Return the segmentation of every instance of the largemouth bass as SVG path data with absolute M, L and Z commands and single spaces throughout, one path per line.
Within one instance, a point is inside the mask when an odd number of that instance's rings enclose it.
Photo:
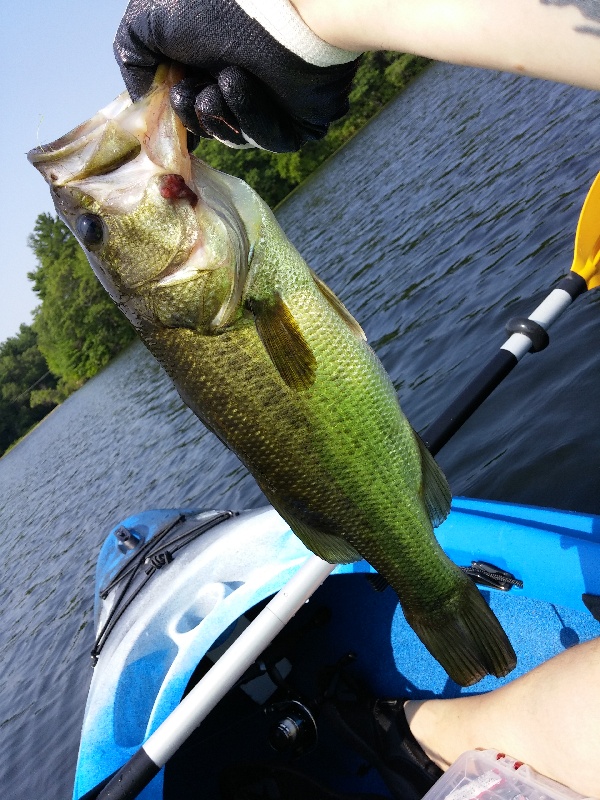
M 56 210 L 80 242 L 96 275 L 173 381 L 185 403 L 247 466 L 268 499 L 308 548 L 326 561 L 347 563 L 365 557 L 397 592 L 407 619 L 426 647 L 457 683 L 468 686 L 488 674 L 504 677 L 517 662 L 508 638 L 473 583 L 444 554 L 432 533 L 450 509 L 450 492 L 444 476 L 403 415 L 392 384 L 357 323 L 330 289 L 315 276 L 283 233 L 268 206 L 242 181 L 215 171 L 188 154 L 185 130 L 170 107 L 168 73 L 162 67 L 149 94 L 133 105 L 124 94 L 89 121 L 53 143 L 32 150 L 28 157 L 49 183 Z

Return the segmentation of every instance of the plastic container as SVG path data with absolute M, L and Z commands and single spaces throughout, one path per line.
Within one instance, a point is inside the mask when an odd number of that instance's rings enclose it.
M 581 800 L 584 796 L 536 772 L 527 765 L 495 750 L 467 751 L 453 764 L 425 795 L 423 800 Z

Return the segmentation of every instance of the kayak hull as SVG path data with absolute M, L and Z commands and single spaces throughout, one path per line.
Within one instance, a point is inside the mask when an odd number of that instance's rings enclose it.
M 99 556 L 96 580 L 96 628 L 101 635 L 84 720 L 73 795 L 76 800 L 125 763 L 178 704 L 188 687 L 198 678 L 199 664 L 204 671 L 249 623 L 255 608 L 281 589 L 310 554 L 273 509 L 265 508 L 235 515 L 189 509 L 152 511 L 130 517 L 110 532 Z M 339 566 L 292 623 L 304 644 L 288 644 L 277 665 L 285 681 L 290 674 L 302 697 L 314 695 L 316 676 L 351 652 L 355 657 L 355 668 L 378 696 L 448 697 L 494 689 L 574 644 L 600 635 L 600 623 L 593 615 L 600 592 L 600 517 L 456 497 L 449 518 L 435 531 L 441 545 L 454 562 L 467 568 L 474 561 L 486 562 L 509 576 L 510 590 L 479 587 L 508 634 L 518 657 L 518 666 L 507 679 L 488 678 L 465 690 L 452 682 L 407 625 L 392 589 L 379 587 L 373 570 L 365 561 Z M 248 682 L 238 705 L 264 710 L 276 694 L 272 680 L 264 674 Z M 217 733 L 211 745 L 204 743 L 202 756 L 195 759 L 194 774 L 201 774 L 206 760 L 202 786 L 210 786 L 210 773 L 225 750 L 234 754 L 233 736 L 217 747 Z M 139 796 L 147 800 L 169 796 L 170 765 Z M 243 756 L 249 756 L 251 739 L 262 753 L 264 743 L 251 730 L 239 732 Z M 327 623 L 306 622 L 320 608 L 327 609 Z M 362 781 L 353 782 L 354 791 L 373 791 Z M 223 714 L 232 718 L 231 698 L 226 699 Z M 218 721 L 208 719 L 209 730 L 220 730 Z M 311 756 L 317 772 L 326 768 Z M 332 771 L 330 751 L 324 761 Z M 184 797 L 180 786 L 172 796 Z M 148 553 L 145 564 L 133 566 Z

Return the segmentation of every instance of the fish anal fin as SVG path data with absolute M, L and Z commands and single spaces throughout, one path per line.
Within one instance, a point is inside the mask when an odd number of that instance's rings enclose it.
M 284 382 L 291 388 L 298 391 L 310 388 L 315 380 L 317 364 L 313 353 L 288 306 L 279 294 L 275 293 L 269 300 L 248 299 L 247 304 L 254 317 L 258 334 L 271 360 Z
M 422 468 L 422 483 L 421 490 L 424 503 L 433 527 L 440 525 L 446 518 L 450 510 L 452 495 L 445 476 L 419 435 L 413 430 L 414 437 L 419 449 Z
M 345 323 L 358 339 L 365 341 L 368 339 L 360 325 L 331 289 L 311 270 L 311 273 L 317 287 L 322 295 L 332 308 Z
M 329 563 L 351 563 L 362 559 L 361 555 L 345 540 L 339 536 L 318 531 L 306 524 L 297 520 L 290 520 L 290 526 L 295 534 L 310 551 Z

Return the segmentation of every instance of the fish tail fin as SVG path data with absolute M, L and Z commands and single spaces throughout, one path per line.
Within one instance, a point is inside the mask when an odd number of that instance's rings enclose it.
M 429 615 L 410 615 L 407 619 L 428 650 L 444 668 L 452 679 L 461 686 L 470 686 L 489 674 L 499 677 L 507 675 L 516 666 L 516 656 L 509 640 L 495 615 L 471 580 L 465 576 L 466 583 L 461 588 L 458 603 L 448 603 L 445 608 Z

